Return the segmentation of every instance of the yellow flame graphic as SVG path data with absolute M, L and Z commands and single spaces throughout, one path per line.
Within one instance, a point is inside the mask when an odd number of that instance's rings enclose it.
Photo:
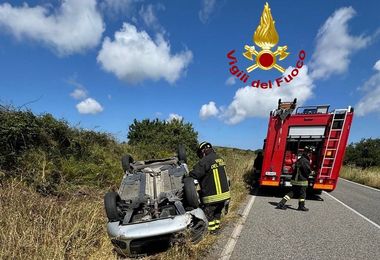
M 257 28 L 254 34 L 253 40 L 257 46 L 262 47 L 260 48 L 265 49 L 269 50 L 270 49 L 277 44 L 279 40 L 279 36 L 276 30 L 275 26 L 275 22 L 272 17 L 268 2 L 267 4 L 266 2 L 261 18 L 260 19 L 260 23 Z

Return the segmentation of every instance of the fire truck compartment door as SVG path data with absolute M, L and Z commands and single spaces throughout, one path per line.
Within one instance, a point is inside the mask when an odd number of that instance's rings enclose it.
M 325 126 L 294 126 L 289 128 L 289 136 L 287 137 L 293 138 L 312 137 L 319 138 L 324 136 L 325 130 Z

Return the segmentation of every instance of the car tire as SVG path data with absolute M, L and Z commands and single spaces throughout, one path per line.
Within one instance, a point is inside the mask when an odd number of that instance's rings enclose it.
M 322 190 L 313 190 L 313 194 L 317 195 L 321 195 L 322 194 Z
M 121 200 L 121 199 L 118 193 L 116 192 L 108 192 L 105 194 L 104 201 L 105 209 L 107 217 L 109 220 L 109 222 L 113 222 L 120 221 L 121 219 L 120 212 L 117 205 Z
M 197 191 L 194 183 L 194 179 L 191 177 L 186 177 L 183 179 L 184 185 L 184 193 L 186 202 L 186 206 L 187 205 L 194 208 L 198 208 L 199 206 L 199 200 Z
M 179 144 L 181 145 L 178 145 L 177 156 L 178 156 L 178 160 L 182 163 L 187 163 L 187 159 L 186 152 L 185 148 L 183 144 Z
M 131 155 L 124 155 L 121 160 L 123 171 L 126 172 L 126 171 L 131 172 L 132 169 L 130 164 L 134 161 Z

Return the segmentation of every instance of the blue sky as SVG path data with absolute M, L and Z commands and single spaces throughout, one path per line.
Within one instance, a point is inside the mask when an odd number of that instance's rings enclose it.
M 296 65 L 298 52 L 303 49 L 307 54 L 305 65 L 297 78 L 289 85 L 276 89 L 265 90 L 247 87 L 241 82 L 232 80 L 226 55 L 231 50 L 235 49 L 239 68 L 243 69 L 252 64 L 241 55 L 245 44 L 253 45 L 252 35 L 258 25 L 265 1 L 229 1 L 225 0 L 173 1 L 113 0 L 55 1 L 38 0 L 34 1 L 0 1 L 0 100 L 2 104 L 25 105 L 36 113 L 48 113 L 85 128 L 111 132 L 121 140 L 126 140 L 128 126 L 134 119 L 155 118 L 166 120 L 172 117 L 180 116 L 192 123 L 199 134 L 200 140 L 207 140 L 216 145 L 255 149 L 262 147 L 262 141 L 266 134 L 269 111 L 276 107 L 278 97 L 291 100 L 296 96 L 304 105 L 329 104 L 334 108 L 355 107 L 356 113 L 349 141 L 357 141 L 362 138 L 379 137 L 380 129 L 380 61 L 380 23 L 378 17 L 379 1 L 268 1 L 280 39 L 278 46 L 287 45 L 290 55 L 278 63 L 285 68 Z M 272 80 L 280 76 L 280 72 L 273 69 L 268 71 L 256 70 L 249 74 L 251 79 Z

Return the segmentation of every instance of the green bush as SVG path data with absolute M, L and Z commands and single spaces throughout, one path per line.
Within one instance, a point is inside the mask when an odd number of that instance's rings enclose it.
M 198 142 L 197 140 L 198 134 L 194 129 L 191 123 L 186 123 L 182 120 L 173 120 L 169 122 L 157 119 L 153 120 L 145 119 L 141 121 L 134 120 L 133 124 L 130 125 L 128 135 L 128 144 L 135 147 L 140 150 L 139 154 L 145 155 L 145 159 L 150 158 L 160 158 L 172 155 L 176 152 L 179 144 L 183 144 L 186 150 L 189 163 L 192 164 L 197 160 L 196 151 L 198 146 Z
M 66 183 L 104 186 L 109 185 L 121 177 L 122 171 L 120 164 L 120 159 L 125 149 L 109 134 L 71 127 L 65 120 L 58 120 L 49 114 L 35 115 L 29 110 L 24 111 L 9 107 L 2 107 L 0 109 L 0 148 L 0 171 L 6 172 L 5 177 L 15 177 L 36 185 L 49 183 L 55 185 L 64 179 Z
M 92 185 L 105 187 L 119 183 L 123 173 L 121 168 L 120 159 L 123 154 L 131 154 L 134 159 L 142 160 L 175 156 L 178 144 L 184 144 L 188 157 L 189 164 L 193 165 L 196 160 L 197 134 L 191 123 L 185 123 L 181 120 L 174 120 L 170 122 L 155 120 L 134 121 L 129 130 L 128 136 L 129 140 L 128 144 L 118 142 L 112 135 L 70 126 L 66 120 L 57 120 L 50 114 L 35 115 L 29 110 L 21 110 L 10 107 L 0 106 L 0 166 L 1 178 L 18 178 L 37 187 L 43 186 L 48 189 L 56 188 L 62 183 L 66 185 Z

